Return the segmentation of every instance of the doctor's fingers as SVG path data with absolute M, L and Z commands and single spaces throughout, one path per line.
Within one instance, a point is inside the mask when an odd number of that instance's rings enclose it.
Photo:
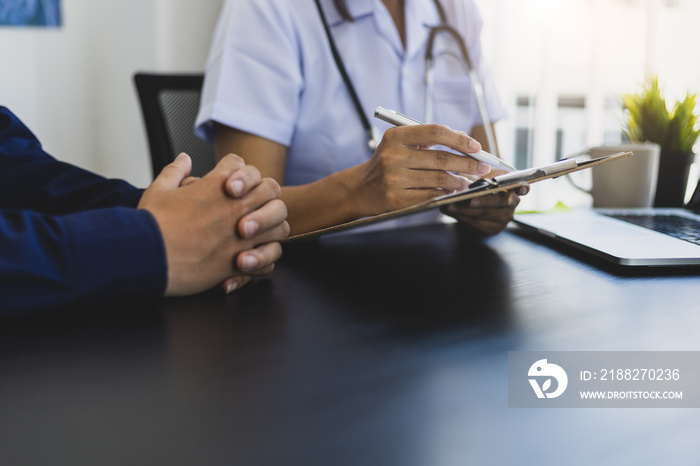
M 436 197 L 447 194 L 449 191 L 428 188 L 424 189 L 418 188 L 401 188 L 397 189 L 391 189 L 384 192 L 382 200 L 383 205 L 381 210 L 384 212 L 391 211 L 411 206 L 434 199 Z
M 439 189 L 447 191 L 460 191 L 465 189 L 469 186 L 470 182 L 463 177 L 441 170 L 411 169 L 406 171 L 408 177 L 404 182 L 403 188 L 410 189 Z
M 239 235 L 245 239 L 250 239 L 255 237 L 260 234 L 284 224 L 288 214 L 286 203 L 278 199 L 273 199 L 262 206 L 241 218 L 238 223 L 237 230 Z M 288 230 L 282 238 L 276 238 L 276 240 L 283 239 L 288 236 L 289 232 Z
M 520 204 L 520 197 L 516 192 L 523 192 L 521 187 L 516 190 L 512 190 L 500 192 L 472 199 L 471 200 L 468 205 L 470 209 L 514 209 Z
M 513 209 L 497 208 L 492 208 L 476 209 L 467 207 L 461 208 L 454 204 L 446 208 L 440 210 L 444 213 L 463 223 L 468 225 L 488 235 L 493 235 L 503 230 L 513 218 Z
M 452 172 L 482 176 L 487 174 L 491 171 L 491 167 L 468 156 L 461 155 L 442 150 L 425 150 L 415 149 L 408 151 L 406 156 L 405 165 L 410 168 L 428 170 L 443 170 Z
M 409 147 L 422 147 L 440 145 L 446 146 L 463 153 L 474 153 L 481 150 L 481 145 L 477 140 L 470 137 L 463 132 L 454 131 L 445 125 L 426 124 L 424 125 L 408 126 L 391 128 L 385 132 L 384 138 L 388 138 L 388 142 L 399 142 Z
M 504 227 L 512 220 L 515 210 L 515 206 L 505 207 L 486 207 L 478 208 L 470 207 L 464 203 L 459 204 L 453 204 L 442 209 L 442 212 L 460 221 L 469 223 L 473 225 L 480 225 L 497 224 Z M 484 230 L 490 230 L 484 227 L 479 229 Z
M 515 207 L 486 207 L 476 208 L 465 205 L 453 204 L 441 209 L 444 213 L 458 220 L 467 221 L 493 221 L 501 223 L 507 223 L 513 219 L 514 211 Z

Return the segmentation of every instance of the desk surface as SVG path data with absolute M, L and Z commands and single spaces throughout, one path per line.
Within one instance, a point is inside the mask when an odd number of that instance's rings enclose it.
M 613 464 L 699 464 L 700 409 L 508 409 L 507 404 L 507 352 L 515 350 L 700 350 L 700 273 L 695 269 L 631 272 L 589 261 L 573 250 L 551 247 L 513 230 L 480 242 L 463 237 L 452 224 L 403 230 L 323 239 L 314 243 L 289 245 L 272 278 L 226 297 L 216 291 L 197 296 L 146 304 L 77 310 L 59 315 L 0 322 L 0 464 L 81 464 L 314 465 Z

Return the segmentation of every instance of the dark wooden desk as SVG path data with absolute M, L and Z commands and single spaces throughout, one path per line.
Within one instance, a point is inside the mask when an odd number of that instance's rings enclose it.
M 118 305 L 0 323 L 0 465 L 268 465 L 368 465 L 615 464 L 699 464 L 700 411 L 692 409 L 508 409 L 507 351 L 517 350 L 700 350 L 700 276 L 696 270 L 630 273 L 593 262 L 564 249 L 553 249 L 512 230 L 484 241 L 471 241 L 458 235 L 454 226 L 434 226 L 289 245 L 272 278 L 227 297 L 215 291 L 198 296 L 133 306 Z

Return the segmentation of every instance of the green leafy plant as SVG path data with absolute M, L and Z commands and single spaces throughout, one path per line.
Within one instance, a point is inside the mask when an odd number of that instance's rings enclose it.
M 659 144 L 661 149 L 661 154 L 678 153 L 692 153 L 694 145 L 700 133 L 700 128 L 698 124 L 698 115 L 695 111 L 696 103 L 696 93 L 687 93 L 684 99 L 675 103 L 670 112 L 658 84 L 658 78 L 654 77 L 647 81 L 638 93 L 624 95 L 622 100 L 625 117 L 623 132 L 631 141 L 636 143 L 651 142 Z

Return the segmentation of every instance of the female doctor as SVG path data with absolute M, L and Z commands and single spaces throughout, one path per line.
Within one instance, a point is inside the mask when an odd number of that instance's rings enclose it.
M 458 52 L 460 45 L 453 34 L 430 34 L 445 18 L 463 40 L 475 70 L 481 78 L 488 115 L 493 122 L 504 115 L 482 62 L 480 44 L 481 17 L 472 0 L 228 0 L 221 14 L 208 59 L 197 129 L 199 135 L 214 142 L 218 158 L 234 152 L 282 185 L 282 198 L 287 204 L 292 235 L 412 205 L 467 186 L 469 181 L 458 175 L 493 176 L 497 172 L 471 158 L 432 148 L 441 145 L 463 153 L 475 153 L 486 139 L 472 84 Z M 496 234 L 508 224 L 519 201 L 517 192 L 502 193 L 447 207 L 444 212 L 486 234 Z M 395 128 L 372 117 L 375 107 L 382 106 L 425 121 L 445 123 Z M 441 213 L 433 211 L 392 221 L 402 225 L 437 221 Z M 433 92 L 427 94 L 425 78 L 428 43 L 435 59 Z

